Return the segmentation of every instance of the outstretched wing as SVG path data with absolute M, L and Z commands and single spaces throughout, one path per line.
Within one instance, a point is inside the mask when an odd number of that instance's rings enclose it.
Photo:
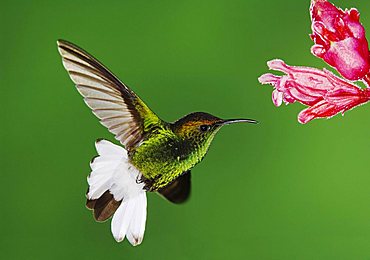
M 174 181 L 165 187 L 158 190 L 158 192 L 168 200 L 174 203 L 178 204 L 183 203 L 189 198 L 191 189 L 191 174 L 190 170 L 183 174 Z
M 129 150 L 142 140 L 144 134 L 154 126 L 163 123 L 144 103 L 137 95 L 115 76 L 101 63 L 82 49 L 73 44 L 63 40 L 58 40 L 58 49 L 62 57 L 63 64 L 80 93 L 84 98 L 85 103 L 91 108 L 93 113 L 99 118 L 101 123 L 124 145 L 127 150 Z

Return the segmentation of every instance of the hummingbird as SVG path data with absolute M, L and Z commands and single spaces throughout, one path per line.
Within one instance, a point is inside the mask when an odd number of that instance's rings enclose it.
M 65 40 L 57 40 L 58 50 L 61 55 L 63 64 L 74 84 L 88 106 L 106 128 L 112 133 L 122 146 L 111 143 L 107 140 L 99 139 L 94 143 L 98 154 L 90 163 L 91 172 L 87 178 L 88 186 L 86 207 L 92 211 L 96 221 L 101 222 L 105 221 L 112 217 L 111 226 L 111 231 L 116 241 L 121 242 L 126 237 L 131 244 L 135 246 L 141 244 L 144 236 L 147 210 L 147 203 L 146 192 L 156 192 L 171 202 L 177 204 L 185 202 L 190 197 L 191 183 L 191 169 L 204 158 L 216 134 L 223 126 L 236 123 L 258 123 L 254 119 L 231 119 L 225 120 L 204 112 L 197 112 L 191 113 L 172 123 L 167 122 L 161 119 L 125 84 L 121 81 L 100 62 L 81 48 Z

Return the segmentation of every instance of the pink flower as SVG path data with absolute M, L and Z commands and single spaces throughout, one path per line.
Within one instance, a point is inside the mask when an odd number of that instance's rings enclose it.
M 365 36 L 365 30 L 359 21 L 359 12 L 353 8 L 345 11 L 335 6 L 326 0 L 312 0 L 310 10 L 312 25 L 312 33 L 311 37 L 315 44 L 310 51 L 316 56 L 322 59 L 337 70 L 344 78 L 351 80 L 356 80 L 364 78 L 369 72 L 370 68 L 370 61 L 368 43 Z
M 306 67 L 300 67 L 288 66 L 281 60 L 274 60 L 267 62 L 270 69 L 283 72 L 287 75 L 279 76 L 270 73 L 262 75 L 259 79 L 260 84 L 270 84 L 275 87 L 272 96 L 273 101 L 276 106 L 280 106 L 283 101 L 287 104 L 296 102 L 297 101 L 309 107 L 299 113 L 298 120 L 300 123 L 304 124 L 316 118 L 329 118 L 339 113 L 345 114 L 344 112 L 369 101 L 370 99 L 370 89 L 362 89 L 355 85 L 336 76 L 329 71 Z

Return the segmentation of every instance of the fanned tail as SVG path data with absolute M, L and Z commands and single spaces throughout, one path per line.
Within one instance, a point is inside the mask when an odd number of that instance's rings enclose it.
M 142 242 L 145 230 L 147 201 L 145 191 L 143 190 L 144 184 L 140 183 L 136 181 L 141 175 L 139 171 L 129 163 L 126 150 L 106 140 L 97 140 L 96 147 L 99 156 L 93 159 L 90 165 L 92 170 L 88 178 L 89 189 L 87 195 L 87 201 L 86 206 L 94 211 L 94 218 L 98 221 L 104 221 L 108 219 L 113 215 L 111 226 L 112 234 L 117 242 L 122 242 L 126 236 L 132 245 L 136 246 Z

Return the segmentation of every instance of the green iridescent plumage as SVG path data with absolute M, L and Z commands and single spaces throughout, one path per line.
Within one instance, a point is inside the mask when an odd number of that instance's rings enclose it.
M 130 155 L 132 162 L 142 173 L 150 185 L 150 190 L 156 190 L 164 187 L 170 183 L 183 173 L 189 170 L 196 164 L 202 160 L 206 153 L 215 135 L 221 126 L 214 123 L 218 122 L 222 122 L 222 120 L 205 113 L 194 113 L 185 117 L 184 120 L 180 120 L 172 124 L 167 123 L 163 123 L 149 134 L 145 140 L 137 148 L 133 149 Z M 201 131 L 201 126 L 210 128 L 205 131 Z
M 173 123 L 167 123 L 156 116 L 136 94 L 115 76 L 101 63 L 82 49 L 68 42 L 61 40 L 58 43 L 59 50 L 63 58 L 64 65 L 85 101 L 102 123 L 125 147 L 128 153 L 129 160 L 140 172 L 146 189 L 150 191 L 158 191 L 171 201 L 178 203 L 185 201 L 189 195 L 190 189 L 190 169 L 204 158 L 215 135 L 223 125 L 238 122 L 256 123 L 256 121 L 247 119 L 229 120 L 224 120 L 206 113 L 198 112 L 190 114 Z

